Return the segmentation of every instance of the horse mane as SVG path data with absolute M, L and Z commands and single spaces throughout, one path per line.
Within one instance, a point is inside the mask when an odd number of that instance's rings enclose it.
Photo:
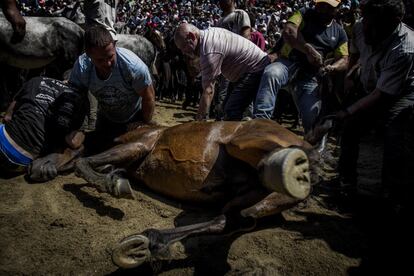
M 139 124 L 131 126 L 129 126 L 133 128 L 129 130 L 129 131 L 122 135 L 114 139 L 114 142 L 119 143 L 126 143 L 135 141 L 141 138 L 145 135 L 150 131 L 157 129 L 161 130 L 160 131 L 160 132 L 167 127 L 159 125 L 156 123 L 151 123 L 149 124 Z

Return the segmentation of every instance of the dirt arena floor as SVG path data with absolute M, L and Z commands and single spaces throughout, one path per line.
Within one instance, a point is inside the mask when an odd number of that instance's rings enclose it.
M 315 186 L 311 197 L 304 203 L 280 215 L 260 221 L 257 228 L 250 232 L 229 237 L 213 236 L 198 238 L 188 238 L 171 248 L 170 258 L 153 262 L 131 270 L 121 270 L 111 262 L 111 250 L 118 241 L 128 235 L 140 232 L 148 228 L 166 228 L 208 220 L 215 212 L 198 209 L 194 206 L 188 206 L 160 197 L 144 187 L 134 186 L 135 200 L 116 199 L 107 194 L 99 193 L 92 187 L 73 175 L 59 177 L 52 181 L 40 184 L 28 184 L 22 176 L 10 179 L 0 179 L 0 275 L 200 275 L 370 275 L 374 273 L 397 275 L 410 266 L 407 260 L 411 250 L 405 241 L 413 233 L 407 231 L 403 222 L 395 218 L 382 201 L 375 196 L 378 190 L 380 161 L 378 145 L 372 144 L 362 148 L 360 179 L 360 196 L 350 201 L 337 196 L 331 189 L 325 189 L 326 183 Z M 158 103 L 155 118 L 160 124 L 171 125 L 190 121 L 195 110 L 182 110 L 178 104 Z M 336 176 L 334 164 L 330 165 L 322 176 L 326 181 Z M 333 155 L 337 156 L 335 140 L 331 139 L 330 145 Z

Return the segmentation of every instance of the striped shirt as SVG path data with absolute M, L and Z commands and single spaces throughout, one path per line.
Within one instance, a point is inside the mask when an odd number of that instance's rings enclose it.
M 209 28 L 208 30 L 200 31 L 200 66 L 202 78 L 202 83 L 204 89 L 221 74 L 231 82 L 235 82 L 241 78 L 244 74 L 258 72 L 264 69 L 270 62 L 266 53 L 249 40 L 246 39 L 225 29 L 219 28 Z
M 358 22 L 354 27 L 353 31 L 354 37 L 351 44 L 350 52 L 353 54 L 360 54 L 361 72 L 361 81 L 366 91 L 371 93 L 375 88 L 389 95 L 399 95 L 414 91 L 414 32 L 403 23 L 398 26 L 391 36 L 384 41 L 374 49 L 365 43 L 362 28 L 362 23 Z

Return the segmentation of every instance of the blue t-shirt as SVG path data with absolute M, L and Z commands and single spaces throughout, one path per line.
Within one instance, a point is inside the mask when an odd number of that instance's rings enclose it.
M 85 91 L 89 90 L 97 99 L 99 107 L 99 112 L 103 114 L 107 119 L 116 123 L 127 123 L 141 108 L 141 98 L 138 94 L 142 89 L 152 84 L 151 76 L 148 68 L 142 60 L 132 52 L 124 48 L 116 47 L 116 62 L 112 70 L 112 74 L 105 80 L 99 79 L 96 73 L 95 67 L 89 57 L 85 54 L 81 55 L 75 64 L 70 76 L 69 83 L 80 90 Z

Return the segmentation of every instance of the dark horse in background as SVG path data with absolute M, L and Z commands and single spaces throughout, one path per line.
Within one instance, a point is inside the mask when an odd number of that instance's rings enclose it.
M 156 83 L 156 87 L 157 99 L 161 100 L 165 98 L 173 102 L 177 100 L 181 101 L 185 96 L 185 100 L 183 104 L 184 110 L 187 105 L 198 103 L 198 96 L 197 90 L 194 84 L 195 78 L 199 72 L 199 66 L 195 65 L 199 60 L 189 61 L 176 46 L 174 41 L 172 32 L 164 33 L 151 26 L 148 26 L 146 32 L 144 33 L 144 37 L 151 41 L 157 50 L 157 56 L 155 61 L 154 76 Z M 197 95 L 196 98 L 192 95 Z

